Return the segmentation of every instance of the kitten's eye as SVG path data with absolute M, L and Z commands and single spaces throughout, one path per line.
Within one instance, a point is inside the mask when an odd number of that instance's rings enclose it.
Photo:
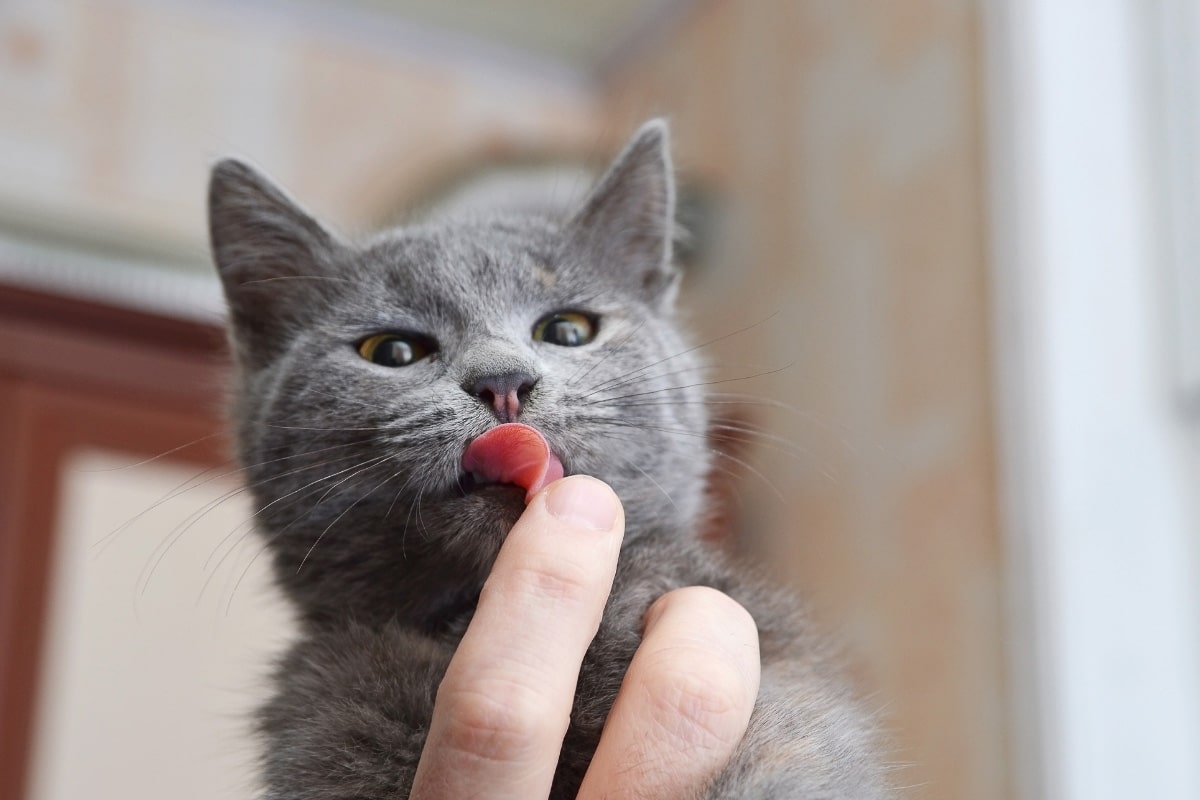
M 365 359 L 379 365 L 390 367 L 400 367 L 409 365 L 427 356 L 436 350 L 436 345 L 432 340 L 422 336 L 411 334 L 384 333 L 374 335 L 362 341 L 358 346 L 358 352 Z
M 593 319 L 584 314 L 576 312 L 560 312 L 543 318 L 534 326 L 533 339 L 561 346 L 572 347 L 586 344 L 594 338 L 597 329 Z

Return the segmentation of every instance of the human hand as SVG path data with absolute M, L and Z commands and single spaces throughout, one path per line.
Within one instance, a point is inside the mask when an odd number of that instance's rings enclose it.
M 446 800 L 469 797 L 522 800 L 548 796 L 570 712 L 581 660 L 597 630 L 613 578 L 624 528 L 623 511 L 612 489 L 591 477 L 575 476 L 557 481 L 535 496 L 503 544 L 472 620 L 438 690 L 432 723 L 410 795 L 413 800 Z M 578 798 L 684 797 L 695 793 L 727 762 L 745 731 L 759 686 L 758 632 L 748 613 L 728 596 L 701 586 L 664 594 L 646 613 L 642 642 L 628 670 L 579 793 Z

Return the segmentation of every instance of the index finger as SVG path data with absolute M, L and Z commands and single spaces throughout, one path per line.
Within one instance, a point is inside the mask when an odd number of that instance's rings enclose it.
M 534 498 L 505 541 L 479 599 L 478 607 L 438 690 L 433 718 L 410 797 L 416 800 L 480 796 L 526 800 L 548 794 L 567 725 L 582 657 L 596 632 L 613 579 L 624 526 L 623 511 L 609 486 L 583 475 L 559 480 Z

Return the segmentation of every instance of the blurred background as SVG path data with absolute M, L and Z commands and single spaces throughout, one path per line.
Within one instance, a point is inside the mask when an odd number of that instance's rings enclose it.
M 205 252 L 204 187 L 211 162 L 232 154 L 256 164 L 337 229 L 360 233 L 465 191 L 572 191 L 649 116 L 670 118 L 687 225 L 685 318 L 735 393 L 721 418 L 770 435 L 723 439 L 724 544 L 805 593 L 823 625 L 844 640 L 856 683 L 885 720 L 896 781 L 912 799 L 1200 798 L 1200 240 L 1200 10 L 1190 0 L 995 0 L 610 0 L 600 3 L 535 0 L 7 0 L 0 4 L 0 798 L 250 798 L 254 748 L 245 719 L 291 623 L 269 585 L 220 431 L 223 368 L 220 293 Z

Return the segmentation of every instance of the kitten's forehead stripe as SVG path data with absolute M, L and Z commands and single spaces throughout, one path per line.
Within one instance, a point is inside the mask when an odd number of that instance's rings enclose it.
M 552 271 L 543 265 L 535 263 L 532 268 L 539 282 L 544 289 L 551 290 L 557 287 L 558 281 L 558 276 Z

